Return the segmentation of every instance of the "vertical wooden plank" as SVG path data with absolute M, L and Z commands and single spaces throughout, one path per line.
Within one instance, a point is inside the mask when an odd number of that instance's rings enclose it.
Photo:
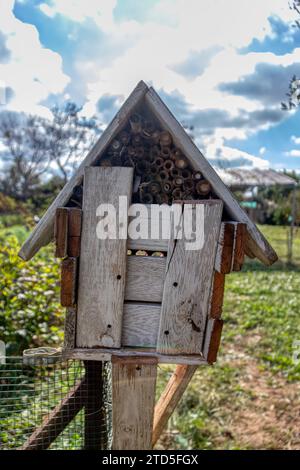
M 192 378 L 197 369 L 197 366 L 191 365 L 177 365 L 176 368 L 158 401 L 155 407 L 153 429 L 152 442 L 153 446 L 155 445 L 165 427 L 166 427 L 168 421 L 174 411 Z
M 55 246 L 55 257 L 64 258 L 67 254 L 67 248 L 68 226 L 68 208 L 62 207 L 56 209 L 55 218 L 54 230 Z
M 242 267 L 244 262 L 245 250 L 246 238 L 247 232 L 247 228 L 246 224 L 238 223 L 236 226 L 235 239 L 234 256 L 233 260 L 232 269 L 234 271 L 240 271 Z
M 107 448 L 106 435 L 106 419 L 103 398 L 103 388 L 102 373 L 103 363 L 99 361 L 84 361 L 85 369 L 86 390 L 85 403 L 85 430 L 84 437 L 85 435 L 84 450 L 103 450 Z
M 210 312 L 209 316 L 212 318 L 220 318 L 222 313 L 224 295 L 225 285 L 225 274 L 222 274 L 216 271 L 215 270 L 212 291 L 212 296 L 211 301 Z
M 204 357 L 210 365 L 216 361 L 218 352 L 220 344 L 223 325 L 223 320 L 219 319 L 209 319 L 207 323 L 203 352 Z
M 90 167 L 85 169 L 83 197 L 83 213 L 79 275 L 76 345 L 80 347 L 121 347 L 122 314 L 123 310 L 127 254 L 127 239 L 98 239 L 96 229 L 100 218 L 96 214 L 97 209 L 100 204 L 110 204 L 116 209 L 116 220 L 118 226 L 119 206 L 119 196 L 125 196 L 130 204 L 133 173 L 133 168 L 105 167 Z M 122 221 L 126 226 L 122 228 L 127 232 L 127 221 Z
M 68 307 L 66 310 L 65 314 L 64 333 L 64 349 L 74 349 L 76 346 L 76 307 Z
M 216 271 L 221 272 L 219 273 L 227 274 L 231 272 L 232 266 L 233 255 L 235 235 L 235 230 L 236 222 L 222 222 L 221 227 L 220 234 L 218 244 L 215 263 L 215 267 Z
M 202 249 L 194 250 L 186 250 L 185 239 L 171 240 L 169 247 L 165 282 L 164 287 L 157 350 L 162 353 L 169 354 L 200 354 L 202 349 L 202 342 L 208 311 L 217 243 L 219 235 L 222 211 L 222 201 L 203 201 L 204 209 L 204 243 Z
M 121 359 L 112 357 L 112 369 L 113 435 L 113 450 L 148 450 L 152 448 L 152 438 L 153 418 L 155 402 L 155 394 L 157 370 L 157 359 L 153 358 L 140 358 L 135 357 L 131 358 Z
M 61 298 L 61 305 L 65 307 L 73 307 L 75 303 L 76 278 L 77 270 L 77 258 L 67 258 L 62 260 L 61 267 L 61 290 L 60 294 Z
M 82 213 L 81 209 L 74 208 L 70 208 L 68 215 L 68 237 L 67 252 L 68 256 L 73 257 L 79 257 L 80 253 L 80 237 L 81 233 Z

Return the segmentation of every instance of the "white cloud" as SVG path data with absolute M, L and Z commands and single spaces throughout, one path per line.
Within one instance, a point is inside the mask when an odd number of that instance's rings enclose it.
M 285 156 L 290 157 L 300 157 L 300 150 L 296 149 L 292 149 L 292 150 L 285 152 Z
M 297 145 L 300 145 L 300 137 L 294 136 L 294 134 L 291 138 L 291 141 Z
M 13 110 L 47 115 L 50 111 L 45 107 L 40 105 L 40 102 L 46 99 L 50 93 L 58 93 L 62 92 L 69 81 L 69 77 L 64 74 L 62 70 L 62 60 L 59 54 L 43 47 L 40 42 L 37 30 L 34 26 L 21 22 L 14 16 L 13 12 L 14 0 L 0 0 L 1 9 L 0 24 L 0 28 L 6 39 L 6 46 L 10 53 L 9 60 L 4 63 L 0 64 L 0 76 L 3 83 L 13 91 L 12 97 L 8 104 L 9 108 Z
M 266 151 L 266 146 L 265 148 L 264 146 L 259 149 L 259 153 L 262 157 L 264 155 Z

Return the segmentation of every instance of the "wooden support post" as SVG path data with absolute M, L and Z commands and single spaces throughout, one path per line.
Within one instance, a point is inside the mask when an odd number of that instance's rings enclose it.
M 158 401 L 155 407 L 154 418 L 152 441 L 153 446 L 155 445 L 165 427 L 166 427 L 168 421 L 183 395 L 183 394 L 197 369 L 197 366 L 185 365 L 177 365 L 175 370 L 170 379 L 166 387 Z
M 103 363 L 98 361 L 86 361 L 84 362 L 86 374 L 86 389 L 87 391 L 85 399 L 85 444 L 84 446 L 85 450 L 103 450 L 107 448 L 107 441 L 106 418 L 103 400 L 103 382 L 102 378 L 103 368 Z
M 82 210 L 75 208 L 70 208 L 68 216 L 68 239 L 67 252 L 69 257 L 79 257 L 80 253 L 81 230 L 82 218 Z
M 56 209 L 55 220 L 54 230 L 55 246 L 55 257 L 64 258 L 67 254 L 67 250 L 68 228 L 68 208 L 62 207 Z
M 153 358 L 140 358 L 136 357 L 128 358 L 119 358 L 112 356 L 112 372 L 113 412 L 113 450 L 148 450 L 152 448 L 152 440 L 153 418 L 155 402 L 155 394 L 157 370 L 157 359 Z
M 77 385 L 72 388 L 66 396 L 50 413 L 44 420 L 42 424 L 34 432 L 27 440 L 20 450 L 44 450 L 50 447 L 51 444 L 75 417 L 77 414 L 83 407 L 85 403 L 84 398 L 86 394 L 86 386 L 85 381 L 83 378 Z

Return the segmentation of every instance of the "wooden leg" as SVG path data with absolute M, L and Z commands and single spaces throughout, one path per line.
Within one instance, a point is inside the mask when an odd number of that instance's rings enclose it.
M 103 401 L 103 370 L 104 364 L 99 361 L 86 361 L 84 362 L 86 374 L 86 383 L 85 412 L 85 450 L 103 450 L 107 448 L 106 435 L 106 420 L 105 409 Z
M 44 420 L 41 426 L 38 427 L 25 443 L 20 450 L 46 450 L 51 444 L 75 417 L 79 411 L 83 408 L 84 404 L 85 388 L 86 384 L 84 379 L 82 379 L 79 384 L 72 388 L 66 396 L 51 412 Z
M 113 409 L 113 450 L 148 450 L 152 448 L 152 440 L 153 418 L 155 402 L 155 394 L 157 370 L 157 360 L 154 358 L 119 358 L 113 357 L 112 371 Z
M 155 445 L 181 398 L 197 369 L 197 366 L 185 365 L 177 365 L 175 370 L 170 379 L 164 391 L 158 401 L 155 407 L 152 441 L 153 446 Z

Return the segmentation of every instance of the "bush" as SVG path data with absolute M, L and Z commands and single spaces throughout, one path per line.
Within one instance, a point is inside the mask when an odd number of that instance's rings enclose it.
M 13 234 L 5 238 L 0 236 L 0 264 L 1 268 L 0 283 L 0 339 L 6 343 L 8 354 L 19 355 L 25 348 L 46 345 L 56 346 L 61 342 L 62 336 L 63 311 L 58 302 L 59 283 L 58 279 L 59 265 L 51 256 L 51 248 L 45 249 L 31 261 L 26 263 L 17 256 L 19 245 L 17 239 Z

